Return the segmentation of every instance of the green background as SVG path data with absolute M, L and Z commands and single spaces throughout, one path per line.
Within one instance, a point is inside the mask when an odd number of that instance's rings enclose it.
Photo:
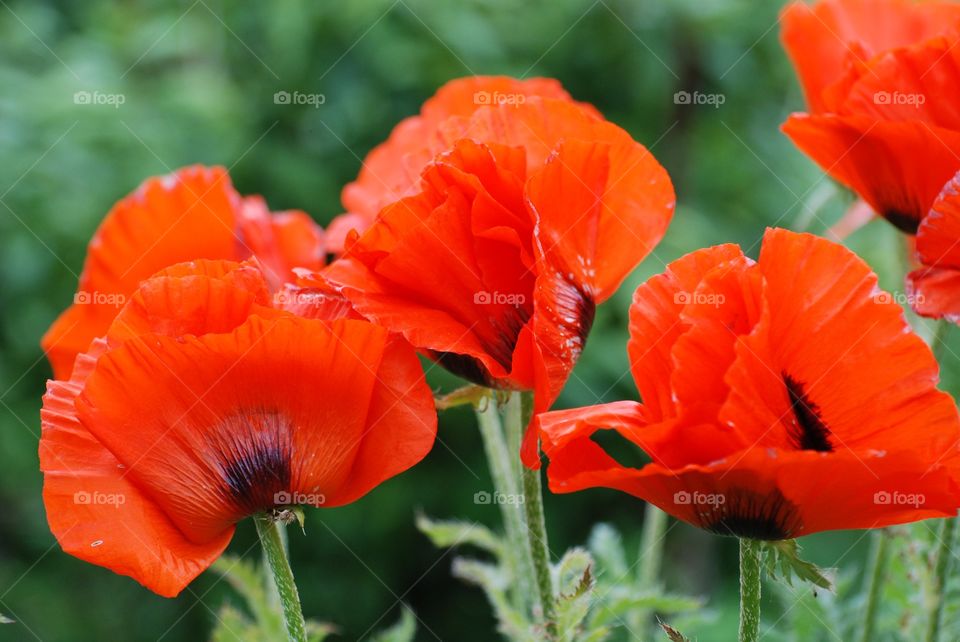
M 586 351 L 557 407 L 636 397 L 625 355 L 627 307 L 635 285 L 686 251 L 721 242 L 739 242 L 754 257 L 765 225 L 824 230 L 851 202 L 777 131 L 788 112 L 802 109 L 802 97 L 777 38 L 777 3 L 740 0 L 528 0 L 423 0 L 281 1 L 268 3 L 127 1 L 42 2 L 8 0 L 0 5 L 0 505 L 0 610 L 18 621 L 0 628 L 0 640 L 205 640 L 220 604 L 234 596 L 213 573 L 205 573 L 176 600 L 160 598 L 126 579 L 60 552 L 45 523 L 37 458 L 40 400 L 49 369 L 37 344 L 44 330 L 71 299 L 88 240 L 108 208 L 145 178 L 191 163 L 225 164 L 242 194 L 262 193 L 274 209 L 302 208 L 324 224 L 340 211 L 338 189 L 356 175 L 363 155 L 450 78 L 477 73 L 557 77 L 578 100 L 588 101 L 651 148 L 675 181 L 679 209 L 666 239 L 600 312 Z M 436 517 L 460 516 L 496 525 L 497 509 L 473 504 L 473 493 L 491 488 L 471 413 L 456 410 L 442 415 L 439 443 L 424 463 L 349 507 L 308 512 L 306 536 L 291 533 L 292 555 L 307 616 L 337 623 L 344 639 L 358 639 L 397 620 L 402 600 L 424 621 L 417 639 L 492 640 L 495 626 L 481 591 L 450 578 L 451 553 L 435 549 L 412 525 L 417 509 Z M 684 632 L 700 641 L 729 641 L 735 634 L 735 543 L 677 524 L 670 530 L 665 571 L 670 588 L 707 597 L 710 614 Z M 642 503 L 612 490 L 546 497 L 551 546 L 557 552 L 584 541 L 597 521 L 616 523 L 634 551 L 644 513 Z M 902 291 L 903 240 L 882 222 L 874 222 L 851 239 L 893 290 Z M 803 542 L 809 558 L 856 572 L 865 555 L 863 532 L 818 535 Z M 124 94 L 121 107 L 74 104 L 73 93 L 82 90 Z M 278 90 L 325 94 L 320 108 L 274 104 Z M 674 104 L 675 91 L 723 94 L 721 106 Z M 257 555 L 252 524 L 241 524 L 230 551 Z M 768 624 L 787 613 L 776 629 L 788 629 L 789 604 L 764 604 Z M 433 370 L 433 385 L 450 389 L 456 382 Z M 833 639 L 821 630 L 801 639 Z

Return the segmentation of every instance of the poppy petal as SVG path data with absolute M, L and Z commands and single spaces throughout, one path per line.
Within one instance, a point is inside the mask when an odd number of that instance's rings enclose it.
M 929 347 L 909 329 L 898 303 L 877 289 L 877 277 L 863 261 L 846 248 L 812 235 L 769 229 L 765 235 L 758 267 L 765 277 L 768 311 L 752 333 L 737 344 L 737 359 L 726 376 L 732 392 L 719 418 L 750 435 L 757 445 L 823 451 L 909 451 L 932 462 L 957 450 L 957 410 L 950 396 L 936 389 L 939 367 Z
M 292 279 L 291 268 L 295 267 L 316 270 L 323 266 L 325 259 L 324 235 L 322 231 L 305 212 L 295 210 L 271 213 L 262 197 L 244 197 L 239 222 L 239 231 L 245 245 L 253 255 L 257 256 L 273 288 Z
M 287 275 L 296 262 L 309 260 L 305 267 L 316 266 L 322 238 L 316 226 L 303 214 L 288 214 L 271 220 L 261 199 L 243 199 L 235 192 L 225 169 L 218 167 L 191 166 L 168 176 L 147 180 L 133 193 L 116 204 L 101 224 L 91 241 L 73 305 L 54 322 L 41 341 L 58 379 L 67 379 L 76 355 L 86 350 L 94 338 L 103 336 L 116 314 L 142 280 L 167 267 L 181 262 L 203 259 L 245 260 L 255 251 L 263 251 L 267 273 Z
M 106 567 L 120 574 L 130 576 L 154 592 L 167 597 L 175 596 L 222 553 L 232 537 L 232 529 L 225 530 L 219 537 L 203 543 L 190 542 L 149 496 L 122 474 L 123 466 L 77 419 L 75 401 L 98 356 L 107 347 L 101 340 L 92 353 L 79 357 L 72 381 L 49 381 L 41 414 L 40 467 L 44 474 L 43 495 L 49 526 L 64 551 L 86 561 Z
M 942 187 L 960 168 L 960 157 L 955 150 L 960 148 L 960 132 L 935 127 L 923 122 L 878 121 L 871 116 L 811 116 L 793 113 L 782 127 L 783 132 L 828 174 L 860 195 L 878 213 L 905 232 L 914 233 Z
M 442 87 L 435 96 L 425 102 L 419 115 L 406 119 L 395 127 L 388 140 L 369 153 L 357 179 L 344 188 L 341 199 L 348 214 L 334 226 L 336 231 L 327 241 L 331 252 L 340 252 L 348 229 L 363 232 L 386 205 L 418 192 L 421 172 L 437 155 L 450 147 L 455 140 L 466 137 L 443 130 L 442 124 L 450 118 L 468 118 L 473 112 L 512 107 L 530 97 L 541 96 L 562 100 L 571 99 L 559 83 L 552 79 L 536 78 L 520 80 L 502 76 L 474 76 L 451 81 Z M 484 143 L 484 138 L 469 136 Z M 508 99 L 509 105 L 501 104 Z
M 737 245 L 727 244 L 695 251 L 669 264 L 663 273 L 653 277 L 637 288 L 630 311 L 630 337 L 628 348 L 632 374 L 651 421 L 659 421 L 675 415 L 675 404 L 670 384 L 674 366 L 671 354 L 676 341 L 688 328 L 681 320 L 680 315 L 705 275 L 718 265 L 745 260 Z
M 239 519 L 282 502 L 278 497 L 308 497 L 303 503 L 322 505 L 327 496 L 335 499 L 344 487 L 367 431 L 366 421 L 388 337 L 385 330 L 365 322 L 345 320 L 328 323 L 291 317 L 264 319 L 255 316 L 229 334 L 171 338 L 149 335 L 130 341 L 101 357 L 77 402 L 81 422 L 127 467 L 127 476 L 154 499 L 191 542 L 215 541 Z M 406 449 L 396 442 L 394 450 L 402 461 L 390 463 L 394 470 L 410 466 L 425 455 L 423 431 L 413 437 L 417 446 Z M 397 384 L 413 388 L 419 409 L 429 390 L 408 380 Z M 155 392 L 146 399 L 141 393 L 146 388 Z
M 824 102 L 823 93 L 838 78 L 838 71 L 851 64 L 866 64 L 874 55 L 889 49 L 904 47 L 946 31 L 960 20 L 960 9 L 954 3 L 938 2 L 913 2 L 902 0 L 823 0 L 812 5 L 802 2 L 793 2 L 784 9 L 780 18 L 782 42 L 800 78 L 807 102 L 812 112 L 829 111 L 830 105 Z

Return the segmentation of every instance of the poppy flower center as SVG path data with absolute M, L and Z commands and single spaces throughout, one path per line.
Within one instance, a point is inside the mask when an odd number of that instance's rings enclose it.
M 787 390 L 794 418 L 788 431 L 790 440 L 797 449 L 804 450 L 813 450 L 823 452 L 831 452 L 833 447 L 830 441 L 830 430 L 821 418 L 821 412 L 819 408 L 807 395 L 802 384 L 787 373 L 782 373 L 782 377 Z
M 800 530 L 799 512 L 796 506 L 789 501 L 777 490 L 764 494 L 741 489 L 736 489 L 723 494 L 724 501 L 713 504 L 711 510 L 701 511 L 696 516 L 702 528 L 719 535 L 770 541 L 787 539 Z
M 210 437 L 210 445 L 215 457 L 219 459 L 217 466 L 221 475 L 225 495 L 231 498 L 239 514 L 248 515 L 277 505 L 276 495 L 289 491 L 291 483 L 292 427 L 288 419 L 278 412 L 266 410 L 254 410 L 226 417 Z
M 910 215 L 897 210 L 887 210 L 883 215 L 890 223 L 900 230 L 908 234 L 916 234 L 919 226 L 919 219 L 915 216 Z

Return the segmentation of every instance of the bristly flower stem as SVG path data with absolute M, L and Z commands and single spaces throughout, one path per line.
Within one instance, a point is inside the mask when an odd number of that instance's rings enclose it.
M 285 550 L 281 533 L 282 525 L 269 514 L 259 513 L 253 517 L 267 562 L 272 572 L 282 607 L 284 619 L 290 642 L 307 642 L 306 627 L 298 592 Z
M 541 471 L 529 469 L 523 465 L 522 475 L 529 547 L 544 620 L 547 626 L 548 633 L 552 633 L 555 626 L 554 617 L 554 594 L 550 568 L 549 551 L 542 497 Z M 522 408 L 521 417 L 521 429 L 527 428 L 532 416 L 533 406 L 533 393 L 524 391 L 521 395 Z M 520 457 L 518 452 L 515 456 Z
M 756 642 L 759 638 L 760 616 L 761 580 L 761 543 L 747 538 L 740 538 L 740 605 L 739 642 Z
M 950 563 L 952 555 L 952 545 L 956 531 L 957 517 L 942 519 L 938 535 L 939 543 L 935 560 L 933 607 L 929 610 L 926 642 L 935 642 L 939 640 L 941 624 L 946 599 L 945 592 L 946 583 L 950 568 Z
M 872 534 L 872 546 L 869 564 L 867 568 L 867 594 L 863 624 L 859 638 L 859 642 L 871 642 L 874 638 L 876 624 L 877 608 L 880 598 L 881 590 L 886 576 L 889 558 L 889 533 L 884 530 L 875 530 Z

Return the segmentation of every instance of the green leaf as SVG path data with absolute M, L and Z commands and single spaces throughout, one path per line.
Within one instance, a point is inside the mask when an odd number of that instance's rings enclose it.
M 251 561 L 246 560 L 230 555 L 223 555 L 215 561 L 211 567 L 217 573 L 221 574 L 231 587 L 243 598 L 251 612 L 255 621 L 261 626 L 269 630 L 284 631 L 282 615 L 279 611 L 272 607 L 267 591 L 266 579 L 260 568 Z
M 491 553 L 499 557 L 502 552 L 502 541 L 489 529 L 481 524 L 455 520 L 434 520 L 421 514 L 416 517 L 416 527 L 428 537 L 435 546 L 442 548 L 469 544 Z
M 791 539 L 772 542 L 764 542 L 764 548 L 766 552 L 766 566 L 768 574 L 772 577 L 779 578 L 791 586 L 794 578 L 810 583 L 827 590 L 832 590 L 832 584 L 821 569 L 812 563 L 801 559 L 799 555 L 801 550 L 796 540 Z
M 629 570 L 621 536 L 617 530 L 610 524 L 601 523 L 596 525 L 592 530 L 588 542 L 588 547 L 597 563 L 599 574 L 607 573 L 617 578 L 625 578 L 629 574 Z
M 513 608 L 505 592 L 510 585 L 510 580 L 498 566 L 476 560 L 457 558 L 453 564 L 452 574 L 462 580 L 482 588 L 495 612 L 500 632 L 514 642 L 534 641 L 539 637 L 532 633 L 532 624 L 523 613 Z
M 413 642 L 417 628 L 416 618 L 412 610 L 408 606 L 403 605 L 400 621 L 389 628 L 371 637 L 372 642 Z
M 224 604 L 217 614 L 217 624 L 212 633 L 211 642 L 266 642 L 268 638 L 263 637 L 262 632 L 258 631 L 256 625 L 251 621 L 240 610 L 229 604 Z
M 603 608 L 597 610 L 593 618 L 593 625 L 606 624 L 612 620 L 621 620 L 629 613 L 636 610 L 643 611 L 650 611 L 670 615 L 693 612 L 702 609 L 705 603 L 703 599 L 687 596 L 657 592 L 653 592 L 637 594 L 633 591 L 624 587 L 614 587 L 604 590 L 605 597 Z

